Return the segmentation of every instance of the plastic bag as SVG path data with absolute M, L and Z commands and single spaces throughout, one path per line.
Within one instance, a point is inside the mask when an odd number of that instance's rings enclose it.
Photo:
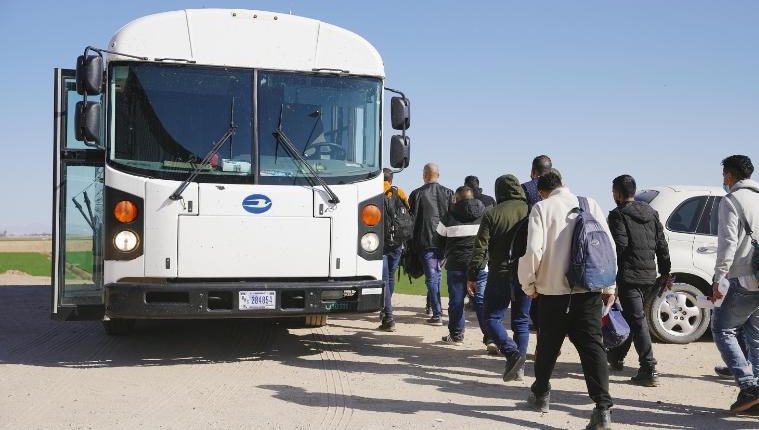
M 610 307 L 605 307 L 601 321 L 602 327 L 602 334 L 604 346 L 608 349 L 616 348 L 624 343 L 630 335 L 630 328 L 623 316 L 620 308 L 616 302 Z

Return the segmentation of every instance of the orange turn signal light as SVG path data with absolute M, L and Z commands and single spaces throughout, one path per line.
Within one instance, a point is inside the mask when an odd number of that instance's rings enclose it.
M 361 211 L 361 221 L 366 225 L 371 227 L 376 226 L 380 222 L 382 218 L 382 214 L 380 209 L 376 205 L 370 204 L 363 207 Z
M 131 201 L 124 200 L 117 203 L 114 208 L 113 214 L 117 221 L 124 223 L 131 223 L 137 218 L 138 214 L 137 206 Z

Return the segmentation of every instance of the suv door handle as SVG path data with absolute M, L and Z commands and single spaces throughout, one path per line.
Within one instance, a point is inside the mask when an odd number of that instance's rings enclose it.
M 713 254 L 717 252 L 717 247 L 711 246 L 707 247 L 701 247 L 697 248 L 697 252 L 701 254 Z

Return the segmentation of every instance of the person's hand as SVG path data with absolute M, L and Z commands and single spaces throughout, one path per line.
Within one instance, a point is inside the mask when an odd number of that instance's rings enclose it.
M 533 300 L 538 299 L 539 295 L 540 294 L 536 291 L 534 291 L 530 296 L 531 300 L 532 298 Z
M 710 298 L 713 303 L 716 303 L 716 301 L 722 298 L 723 298 L 723 294 L 719 291 L 719 282 L 716 282 L 712 284 L 712 293 L 711 298 Z
M 674 278 L 673 277 L 671 274 L 667 274 L 663 276 L 665 276 L 665 279 L 664 284 L 667 290 L 672 290 Z
M 612 306 L 615 301 L 616 297 L 614 293 L 608 294 L 604 293 L 603 295 L 602 293 L 602 299 L 606 305 L 607 306 Z
M 477 286 L 475 281 L 467 281 L 467 285 L 466 286 L 467 290 L 470 295 L 474 295 L 476 291 Z

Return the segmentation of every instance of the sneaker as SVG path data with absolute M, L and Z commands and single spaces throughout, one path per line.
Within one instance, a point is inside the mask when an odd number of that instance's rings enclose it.
M 747 388 L 743 388 L 739 393 L 736 402 L 731 405 L 730 410 L 735 413 L 743 412 L 748 410 L 759 404 L 759 387 L 755 386 Z
M 624 362 L 620 360 L 621 361 L 610 360 L 609 362 L 608 360 L 610 370 L 614 371 L 615 372 L 620 372 L 624 371 Z
M 715 366 L 714 369 L 715 372 L 720 379 L 733 380 L 734 376 L 730 368 L 726 366 Z
M 383 320 L 381 324 L 378 328 L 379 330 L 389 332 L 393 332 L 396 330 L 394 320 L 390 319 L 392 320 Z
M 500 354 L 500 352 L 497 346 L 494 342 L 490 341 L 486 344 L 487 353 L 490 355 L 496 355 Z
M 636 375 L 631 378 L 631 383 L 641 386 L 648 387 L 658 387 L 659 383 L 658 374 L 654 368 L 650 369 L 645 369 L 641 368 Z
M 449 335 L 442 337 L 442 341 L 449 344 L 456 345 L 458 346 L 463 344 L 463 336 L 461 337 L 453 336 L 449 334 Z
M 589 423 L 586 427 L 586 430 L 607 430 L 611 429 L 611 413 L 609 409 L 603 409 L 598 407 L 594 407 L 592 415 Z
M 432 310 L 430 306 L 427 306 L 425 309 L 425 315 L 429 317 L 432 317 L 433 315 Z
M 521 366 L 520 366 L 514 379 L 515 382 L 523 382 L 524 380 L 524 365 L 523 365 Z
M 548 413 L 550 409 L 550 391 L 542 395 L 537 395 L 531 391 L 527 400 L 528 405 L 533 409 L 538 412 L 544 413 Z
M 438 316 L 437 317 L 433 316 L 427 320 L 427 323 L 434 326 L 443 326 L 442 317 Z
M 503 381 L 506 382 L 515 381 L 518 375 L 519 371 L 525 363 L 525 357 L 518 351 L 512 351 L 507 358 L 507 359 L 503 376 Z

